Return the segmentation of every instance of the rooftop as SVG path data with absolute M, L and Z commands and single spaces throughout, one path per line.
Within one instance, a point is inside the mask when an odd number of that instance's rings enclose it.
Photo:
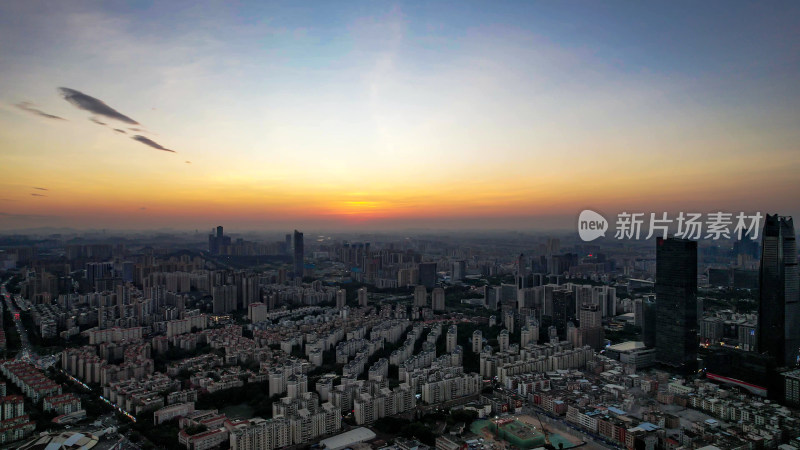
M 644 348 L 646 348 L 644 342 L 640 341 L 628 341 L 618 344 L 608 347 L 608 349 L 620 352 L 624 352 Z
M 320 444 L 324 446 L 324 448 L 331 450 L 339 450 L 348 447 L 353 444 L 370 440 L 375 438 L 376 434 L 367 428 L 359 427 L 344 433 L 320 441 Z

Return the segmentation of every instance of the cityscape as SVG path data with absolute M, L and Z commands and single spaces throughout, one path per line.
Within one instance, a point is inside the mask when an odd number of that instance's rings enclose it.
M 600 2 L 164 2 L 3 2 L 0 12 L 0 449 L 463 450 L 615 449 L 634 450 L 800 450 L 800 270 L 794 217 L 800 217 L 800 113 L 800 5 L 789 2 L 760 4 L 738 1 L 691 4 Z

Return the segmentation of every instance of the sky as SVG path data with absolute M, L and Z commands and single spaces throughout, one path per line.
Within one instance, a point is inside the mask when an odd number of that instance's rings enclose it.
M 757 211 L 800 216 L 800 3 L 725 1 L 693 2 L 539 1 L 509 2 L 79 2 L 0 1 L 0 231 L 50 227 L 133 229 L 207 229 L 220 224 L 229 229 L 386 229 L 410 227 L 536 229 L 573 227 L 581 209 L 606 212 Z

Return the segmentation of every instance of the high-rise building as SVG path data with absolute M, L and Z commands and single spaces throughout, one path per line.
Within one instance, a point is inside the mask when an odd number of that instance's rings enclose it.
M 462 281 L 465 279 L 466 271 L 466 261 L 463 260 L 453 261 L 452 276 L 451 278 L 453 282 L 457 281 Z
M 574 307 L 574 295 L 571 290 L 563 289 L 554 289 L 552 292 L 552 312 L 551 316 L 553 325 L 558 329 L 559 336 L 565 336 L 567 322 L 574 318 L 575 318 Z
M 304 246 L 303 233 L 298 231 L 299 230 L 294 230 L 294 277 L 297 278 L 297 277 L 302 278 L 304 269 Z
M 509 310 L 504 313 L 503 318 L 503 323 L 507 330 L 512 333 L 515 331 L 515 315 L 513 310 Z
M 608 286 L 594 286 L 592 289 L 592 303 L 599 305 L 603 317 L 613 317 L 617 315 L 616 308 L 616 288 Z
M 498 348 L 499 352 L 504 352 L 508 350 L 510 342 L 509 341 L 510 337 L 508 329 L 502 329 L 498 336 Z
M 582 304 L 580 312 L 580 328 L 602 328 L 602 312 L 599 306 L 595 304 Z
M 568 321 L 566 331 L 566 340 L 575 348 L 579 348 L 585 345 L 581 331 L 572 321 Z
M 548 329 L 548 336 L 551 344 L 552 343 L 558 343 L 559 341 L 558 331 L 556 327 L 551 325 Z
M 263 303 L 258 302 L 256 303 L 250 303 L 248 306 L 248 319 L 253 323 L 257 323 L 265 321 L 267 319 L 268 309 L 267 305 Z
M 603 347 L 604 335 L 604 331 L 602 323 L 602 310 L 597 304 L 582 304 L 580 312 L 580 332 L 583 345 L 588 345 L 597 351 Z
M 336 306 L 339 310 L 340 309 L 344 308 L 346 305 L 347 296 L 346 291 L 345 289 L 339 289 L 336 293 Z
M 788 371 L 781 374 L 784 381 L 784 401 L 794 406 L 800 406 L 800 368 L 792 371 Z
M 472 337 L 472 351 L 479 354 L 482 350 L 483 344 L 483 338 L 481 330 L 474 330 Z
M 759 287 L 760 295 L 759 305 L 757 345 L 760 353 L 765 353 L 773 357 L 779 366 L 793 366 L 800 363 L 800 293 L 796 241 L 792 217 L 782 217 L 777 215 L 766 215 L 762 239 L 762 249 L 759 276 Z
M 230 237 L 223 236 L 223 226 L 217 226 L 215 231 L 212 228 L 212 232 L 209 236 L 209 253 L 214 254 L 218 254 L 222 253 L 223 248 L 230 245 L 231 241 Z
M 633 300 L 634 318 L 634 326 L 643 327 L 644 321 L 644 300 L 640 298 Z
M 540 325 L 538 320 L 534 317 L 527 317 L 525 326 L 529 329 L 530 337 L 530 343 L 537 344 L 539 340 L 540 334 Z
M 224 285 L 222 286 L 216 286 L 212 288 L 212 294 L 213 314 L 226 314 L 236 310 L 236 306 L 237 289 L 235 285 Z
M 359 289 L 358 288 L 357 294 L 358 302 L 359 306 L 364 307 L 368 306 L 368 293 L 367 288 L 363 287 Z
M 427 307 L 427 291 L 425 286 L 421 285 L 416 285 L 414 292 L 414 307 Z
M 681 372 L 691 372 L 695 370 L 698 344 L 697 333 L 697 241 L 671 238 L 666 239 L 658 238 L 656 252 L 656 281 L 655 285 L 657 314 L 656 321 L 656 361 Z
M 528 287 L 526 282 L 527 278 L 526 261 L 524 255 L 525 254 L 520 254 L 517 259 L 516 279 L 517 289 L 520 290 Z
M 431 294 L 432 304 L 432 309 L 435 311 L 445 311 L 445 292 L 443 288 L 439 287 L 434 288 Z
M 643 299 L 642 310 L 643 319 L 641 327 L 642 327 L 642 334 L 643 340 L 646 346 L 652 348 L 656 347 L 656 336 L 657 324 L 656 326 L 657 309 L 655 300 L 651 297 L 647 297 Z
M 214 233 L 212 228 L 212 233 L 208 235 L 208 252 L 212 254 L 218 254 L 219 248 L 217 242 L 216 234 Z
M 436 271 L 437 265 L 435 262 L 428 262 L 426 263 L 421 263 L 418 265 L 419 283 L 427 288 L 432 288 L 436 285 L 437 275 Z
M 539 336 L 534 337 L 533 334 L 534 332 L 532 328 L 526 325 L 521 328 L 521 334 L 520 347 L 524 347 L 531 343 L 535 343 Z M 538 328 L 537 331 L 538 333 Z
M 457 329 L 456 325 L 451 325 L 448 329 L 446 336 L 446 349 L 447 353 L 452 353 L 455 349 L 457 345 Z

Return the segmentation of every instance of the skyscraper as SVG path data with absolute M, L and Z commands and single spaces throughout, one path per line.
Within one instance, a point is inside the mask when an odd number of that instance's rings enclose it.
M 654 296 L 647 296 L 642 299 L 642 325 L 641 323 L 643 340 L 646 346 L 652 348 L 656 346 L 656 327 L 657 308 Z
M 695 371 L 697 354 L 697 241 L 669 238 L 657 238 L 656 281 L 655 285 L 657 314 L 656 319 L 656 361 L 682 372 Z
M 434 262 L 429 262 L 427 263 L 420 263 L 418 267 L 419 269 L 419 283 L 427 288 L 432 288 L 435 286 L 437 278 L 437 272 L 436 274 L 437 264 Z
M 299 230 L 294 230 L 294 277 L 303 277 L 304 261 L 304 250 L 303 233 L 298 231 Z
M 796 239 L 792 217 L 781 217 L 777 215 L 766 215 L 762 241 L 762 248 L 759 277 L 759 288 L 760 294 L 757 344 L 760 353 L 765 353 L 773 357 L 779 366 L 792 366 L 798 363 L 800 351 L 800 301 Z
M 602 323 L 602 312 L 599 306 L 595 304 L 582 304 L 580 312 L 580 330 L 583 345 L 588 345 L 597 350 L 602 349 L 604 338 L 604 331 Z
M 524 254 L 520 254 L 517 259 L 516 279 L 517 289 L 520 290 L 528 287 L 526 282 L 527 278 L 526 262 Z
M 231 245 L 231 238 L 223 235 L 223 226 L 217 226 L 216 231 L 212 228 L 212 232 L 209 236 L 209 253 L 214 254 L 220 254 L 223 248 Z
M 558 330 L 559 336 L 566 336 L 567 322 L 575 318 L 574 307 L 574 296 L 572 290 L 562 289 L 557 289 L 552 291 L 552 323 Z

